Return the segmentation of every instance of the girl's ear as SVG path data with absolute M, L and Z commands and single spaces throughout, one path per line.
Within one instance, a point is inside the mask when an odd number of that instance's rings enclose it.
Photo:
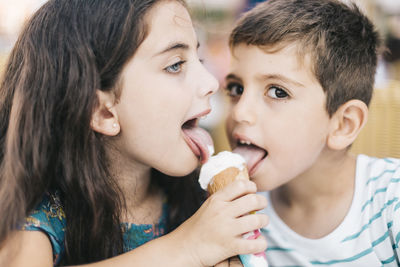
M 118 135 L 120 131 L 120 127 L 116 110 L 115 105 L 115 98 L 113 93 L 106 92 L 100 91 L 102 90 L 97 90 L 97 94 L 98 102 L 92 114 L 91 122 L 90 124 L 92 129 L 97 132 L 107 136 L 114 136 Z
M 353 99 L 340 106 L 338 110 L 334 113 L 331 119 L 331 128 L 328 136 L 327 143 L 328 147 L 335 150 L 340 150 L 344 149 L 348 147 L 353 143 L 366 122 L 368 117 L 368 108 L 366 104 L 362 101 Z

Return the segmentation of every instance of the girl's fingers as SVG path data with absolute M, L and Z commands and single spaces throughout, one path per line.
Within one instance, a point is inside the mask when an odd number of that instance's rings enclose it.
M 238 198 L 247 194 L 254 193 L 256 193 L 257 189 L 256 185 L 254 182 L 247 180 L 236 180 L 226 186 L 211 196 L 212 197 L 216 197 L 220 198 L 225 201 L 232 201 Z
M 215 267 L 229 267 L 230 266 L 229 263 L 229 259 L 225 260 L 224 261 L 219 263 L 214 266 Z
M 229 267 L 243 267 L 243 265 L 238 257 L 233 257 L 229 259 Z
M 264 214 L 248 214 L 237 219 L 232 227 L 234 227 L 235 231 L 238 235 L 242 235 L 244 234 L 264 227 L 268 224 L 269 220 L 268 216 Z
M 238 257 L 237 256 L 228 259 L 222 262 L 221 262 L 214 266 L 215 267 L 243 267 L 243 265 Z
M 236 217 L 238 217 L 251 212 L 261 210 L 267 207 L 267 200 L 264 196 L 257 194 L 248 194 L 238 198 L 232 202 L 232 206 L 230 207 L 232 210 L 232 214 Z
M 263 252 L 267 249 L 267 242 L 265 238 L 261 235 L 260 235 L 255 239 L 246 239 L 242 237 L 238 237 L 236 247 L 237 245 L 237 254 L 254 254 L 258 253 Z

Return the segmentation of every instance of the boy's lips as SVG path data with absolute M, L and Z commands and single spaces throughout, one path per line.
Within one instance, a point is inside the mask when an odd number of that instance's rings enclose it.
M 238 144 L 234 150 L 232 151 L 235 153 L 239 154 L 245 159 L 247 164 L 247 168 L 249 172 L 249 175 L 252 176 L 261 162 L 268 156 L 268 152 L 265 150 L 255 145 L 251 144 Z

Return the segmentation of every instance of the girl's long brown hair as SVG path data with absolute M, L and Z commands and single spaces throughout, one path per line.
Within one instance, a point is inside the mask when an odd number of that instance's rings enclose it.
M 146 12 L 156 3 L 164 0 L 50 0 L 30 19 L 15 45 L 5 70 L 0 90 L 0 163 L 0 244 L 15 230 L 19 228 L 27 216 L 41 200 L 45 192 L 57 190 L 60 194 L 67 220 L 65 243 L 66 253 L 62 263 L 69 264 L 78 264 L 91 262 L 111 257 L 124 251 L 119 215 L 124 207 L 124 200 L 116 183 L 109 174 L 102 138 L 90 129 L 91 114 L 96 104 L 96 89 L 107 91 L 114 89 L 122 69 L 146 37 L 148 29 L 145 19 Z M 192 192 L 198 189 L 195 177 L 175 179 L 154 171 L 153 179 L 166 190 L 171 205 L 170 230 L 177 226 L 195 211 L 201 202 L 202 195 Z M 177 195 L 176 189 L 183 193 Z

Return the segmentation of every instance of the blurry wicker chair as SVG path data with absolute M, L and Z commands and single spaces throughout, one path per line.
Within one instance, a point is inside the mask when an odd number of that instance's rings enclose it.
M 378 157 L 395 157 L 400 158 L 400 82 L 396 81 L 391 81 L 386 88 L 379 89 L 375 89 L 373 97 L 370 106 L 368 122 L 353 145 L 351 149 L 354 153 L 361 153 Z

